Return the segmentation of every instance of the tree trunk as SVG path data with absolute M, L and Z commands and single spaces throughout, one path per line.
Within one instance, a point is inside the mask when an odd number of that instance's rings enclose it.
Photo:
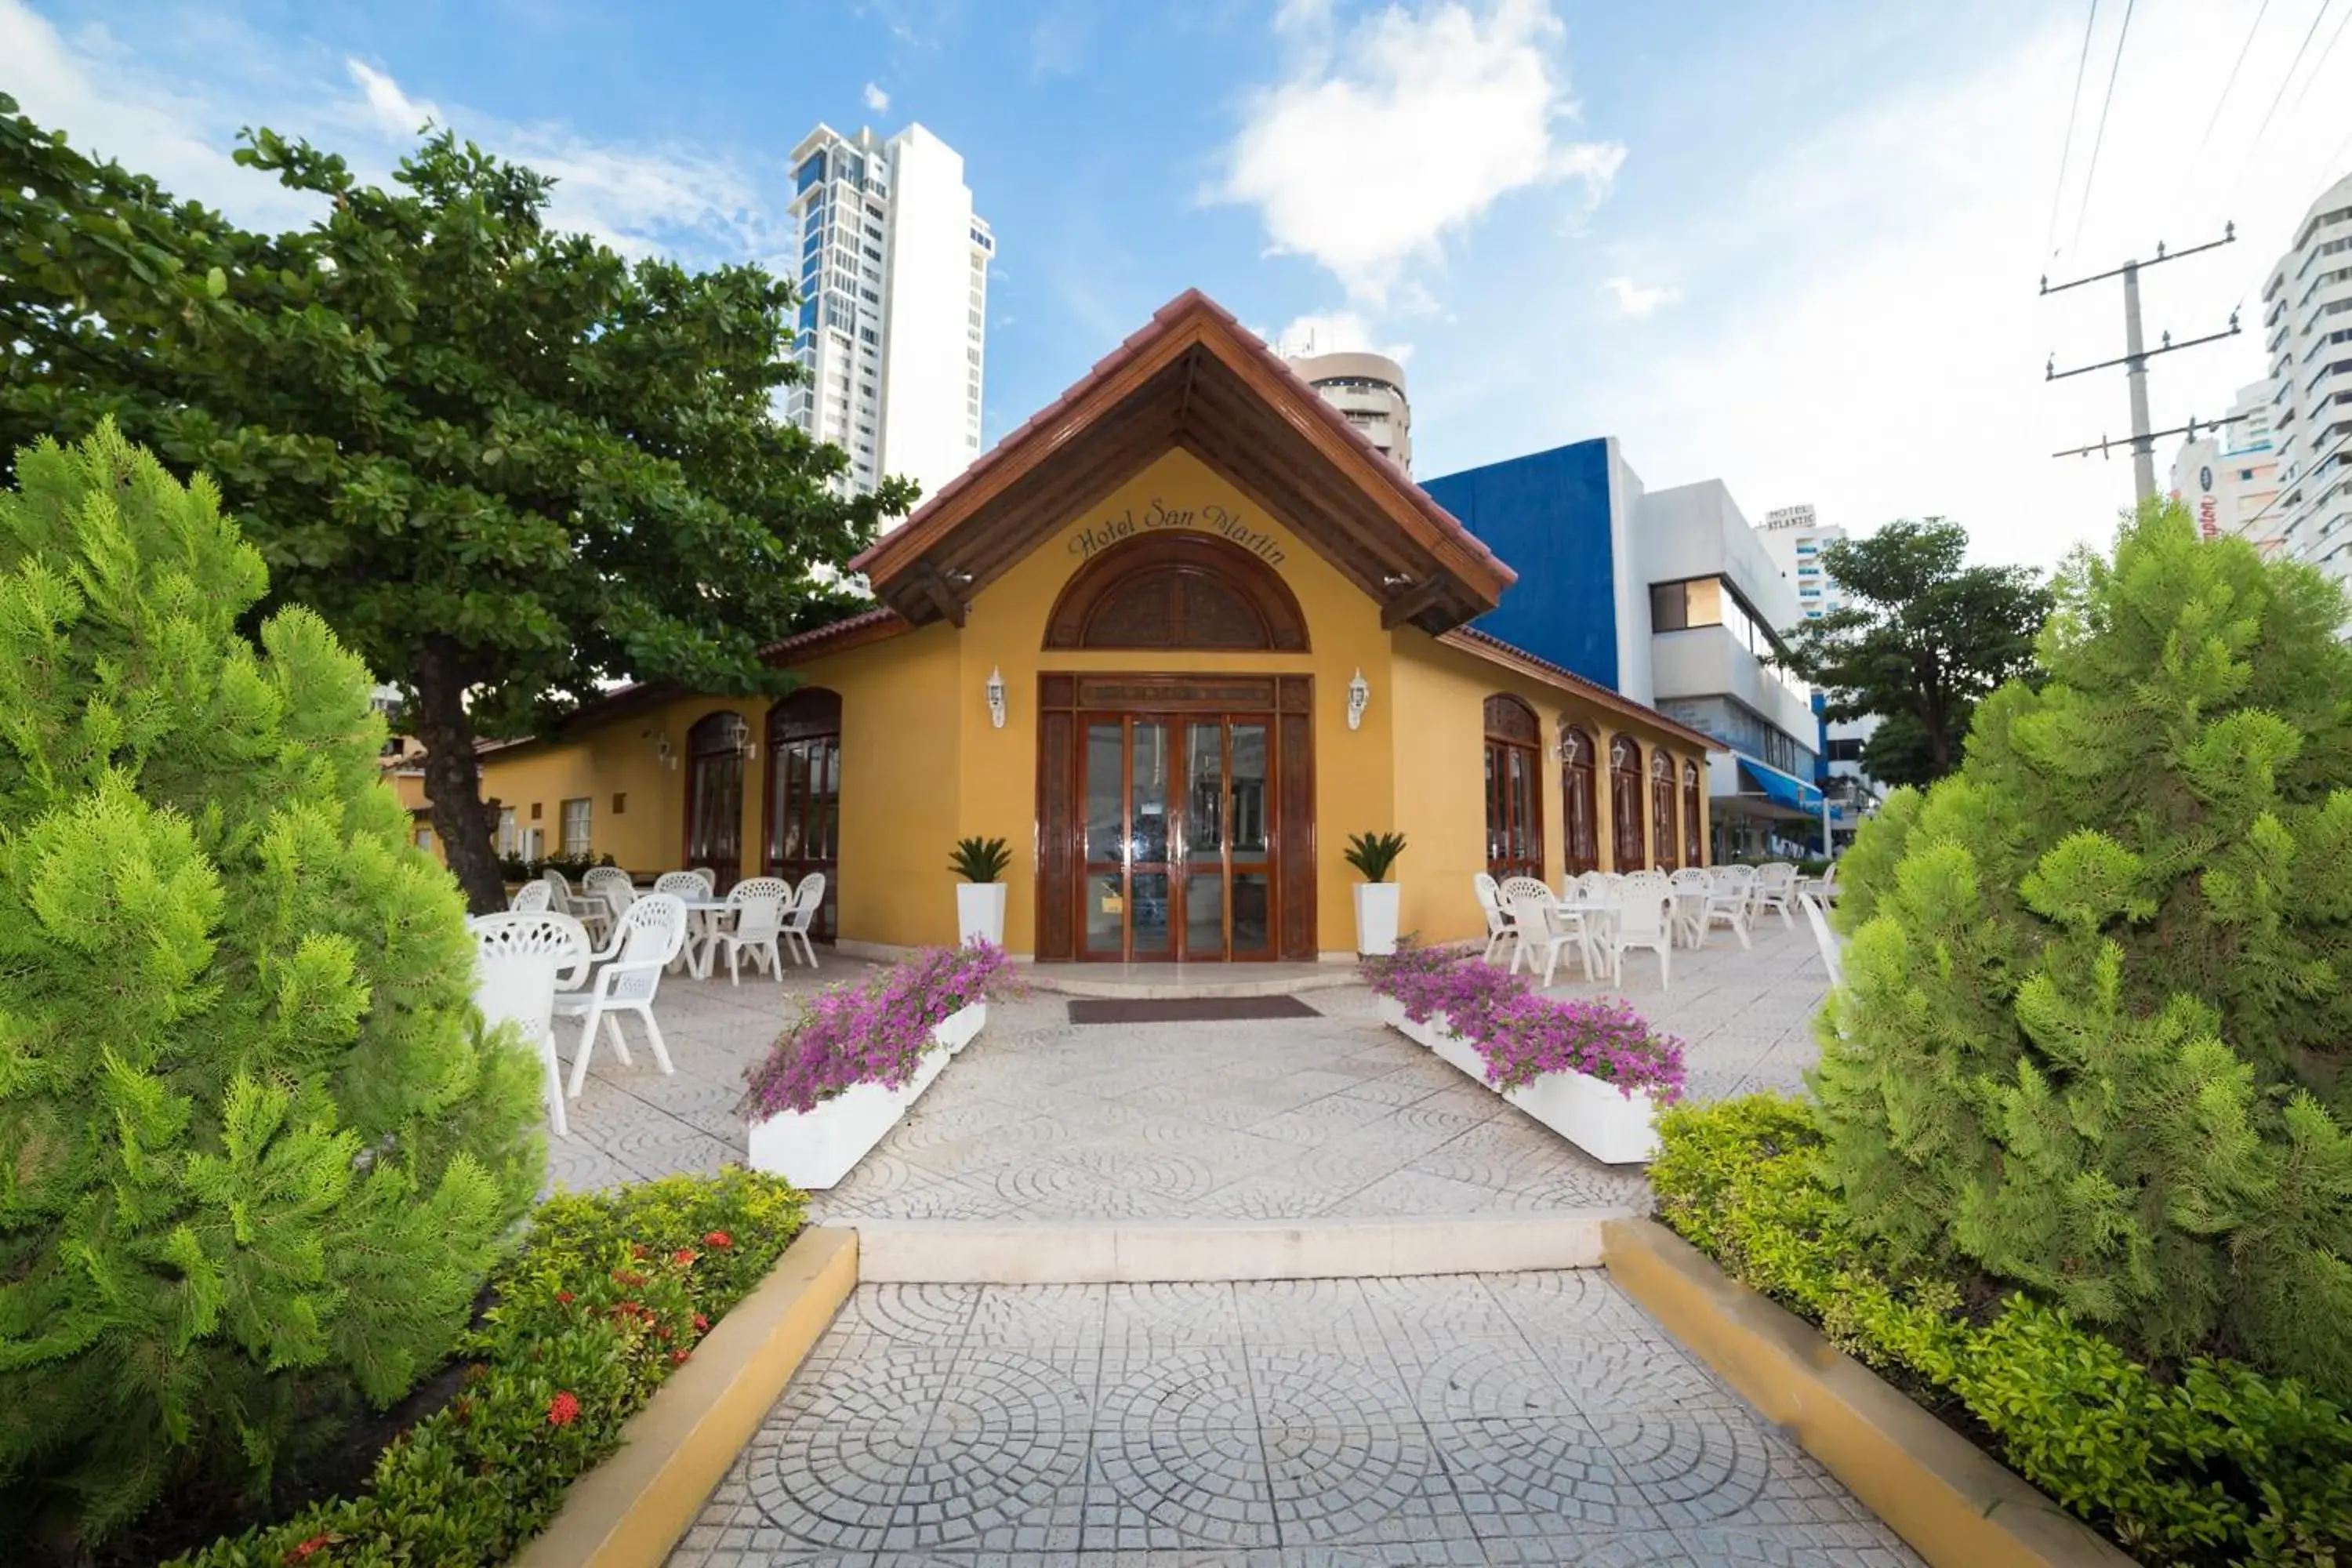
M 425 748 L 425 780 L 434 828 L 442 844 L 446 863 L 466 894 L 470 913 L 490 913 L 507 907 L 503 879 L 492 841 L 489 813 L 479 796 L 480 775 L 475 752 L 475 738 L 464 707 L 465 680 L 450 650 L 428 650 L 416 671 L 414 732 Z

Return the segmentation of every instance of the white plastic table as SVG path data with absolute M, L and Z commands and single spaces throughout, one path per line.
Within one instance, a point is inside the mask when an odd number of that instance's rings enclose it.
M 689 916 L 689 932 L 680 955 L 691 975 L 698 979 L 708 978 L 711 971 L 716 944 L 713 939 L 732 910 L 739 908 L 721 896 L 680 900 Z

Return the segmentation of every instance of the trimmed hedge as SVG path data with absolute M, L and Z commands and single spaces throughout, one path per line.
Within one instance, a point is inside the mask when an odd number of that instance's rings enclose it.
M 175 1568 L 387 1568 L 502 1564 L 553 1520 L 570 1483 L 618 1447 L 622 1427 L 717 1320 L 753 1289 L 803 1226 L 803 1195 L 777 1179 L 733 1168 L 715 1177 L 675 1176 L 606 1194 L 557 1196 L 540 1206 L 522 1254 L 494 1279 L 495 1301 L 460 1348 L 470 1363 L 462 1393 L 383 1450 L 365 1493 L 314 1504 L 285 1522 L 257 1529 L 173 1561 Z
M 2021 1292 L 1966 1308 L 1960 1288 L 1947 1279 L 1893 1279 L 1815 1173 L 1821 1139 L 1804 1102 L 1771 1094 L 1666 1110 L 1658 1121 L 1663 1151 L 1649 1170 L 1663 1221 L 1751 1287 L 1818 1324 L 1828 1338 L 1869 1364 L 1956 1399 L 1987 1431 L 2010 1467 L 2145 1563 L 2158 1564 L 2277 1563 L 2335 1568 L 2352 1562 L 2352 1414 L 2293 1379 L 2266 1376 L 2242 1363 L 2198 1357 L 2161 1376 L 2102 1337 Z

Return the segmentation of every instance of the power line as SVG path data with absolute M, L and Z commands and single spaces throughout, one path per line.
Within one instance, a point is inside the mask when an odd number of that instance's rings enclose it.
M 2075 230 L 2070 247 L 2078 244 L 2092 192 L 2099 154 L 2117 79 L 2133 10 L 2134 0 L 2127 0 L 2118 36 L 2117 46 L 2086 171 L 2084 188 Z
M 2298 47 L 2265 115 L 2248 152 L 2249 161 L 2261 142 L 2308 47 L 2326 14 L 2332 0 L 2322 0 L 2311 26 Z
M 2089 50 L 2095 21 L 2098 0 L 2091 0 L 2074 86 L 2070 102 L 2069 117 L 2062 146 L 2062 154 L 2054 186 L 2045 249 L 2054 256 L 2055 229 L 2063 202 L 2063 182 L 2079 110 L 2081 89 L 2085 75 Z M 2265 7 L 2269 0 L 2262 0 Z
M 2269 0 L 2263 0 L 2224 84 L 2200 142 L 2200 153 L 2210 142 L 2256 34 L 2266 13 Z
M 2327 61 L 2344 33 L 2347 23 L 2352 23 L 2352 9 L 2347 9 L 2315 63 L 2313 71 L 2307 77 L 2290 112 L 2298 112 L 2302 103 L 2308 96 L 2313 86 L 2323 73 Z

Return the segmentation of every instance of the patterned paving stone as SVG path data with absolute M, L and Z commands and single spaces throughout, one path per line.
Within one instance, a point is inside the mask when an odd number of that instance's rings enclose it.
M 862 1287 L 671 1557 L 672 1568 L 761 1568 L 808 1563 L 978 1568 L 982 1564 L 1294 1565 L 1505 1563 L 1914 1568 L 1917 1561 L 1809 1457 L 1717 1385 L 1688 1386 L 1683 1355 L 1600 1274 L 1573 1273 L 1159 1287 Z M 1602 1330 L 1581 1355 L 1576 1325 Z

